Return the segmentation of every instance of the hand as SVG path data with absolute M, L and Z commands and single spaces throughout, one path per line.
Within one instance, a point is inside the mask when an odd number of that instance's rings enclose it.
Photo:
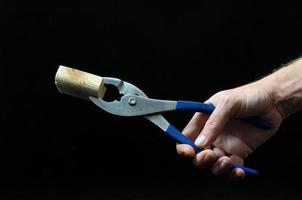
M 245 178 L 245 173 L 242 169 L 236 168 L 230 171 L 232 163 L 236 163 L 243 164 L 245 158 L 255 150 L 259 146 L 269 139 L 278 129 L 285 116 L 281 107 L 276 102 L 271 90 L 271 82 L 265 79 L 262 79 L 256 82 L 233 89 L 222 91 L 212 96 L 207 102 L 214 105 L 215 109 L 210 116 L 203 113 L 196 113 L 183 131 L 183 134 L 193 140 L 198 147 L 205 149 L 196 155 L 192 147 L 185 144 L 177 144 L 177 152 L 182 156 L 193 158 L 193 163 L 200 168 L 210 168 L 213 174 L 218 175 L 229 173 L 231 178 Z M 244 118 L 250 116 L 257 116 L 263 118 L 272 124 L 273 128 L 269 130 L 264 130 L 249 124 L 237 118 Z M 220 157 L 217 161 L 217 155 Z

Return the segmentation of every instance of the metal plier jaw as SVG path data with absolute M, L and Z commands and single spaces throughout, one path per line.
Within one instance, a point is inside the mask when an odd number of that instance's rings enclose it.
M 149 120 L 163 130 L 165 133 L 178 142 L 183 144 L 187 144 L 193 147 L 196 153 L 199 153 L 201 150 L 190 139 L 185 136 L 164 118 L 161 114 L 163 112 L 178 110 L 189 110 L 198 112 L 211 113 L 215 109 L 214 105 L 199 102 L 185 101 L 175 101 L 155 99 L 148 98 L 146 94 L 141 90 L 137 87 L 132 84 L 122 80 L 115 78 L 107 77 L 103 77 L 105 85 L 111 85 L 117 88 L 119 92 L 122 96 L 120 100 L 116 100 L 109 102 L 104 100 L 100 98 L 90 97 L 89 98 L 93 103 L 105 111 L 112 114 L 122 116 L 142 116 Z M 252 117 L 243 119 L 249 123 L 263 129 L 268 129 L 272 128 L 271 124 L 263 119 L 256 117 Z M 258 175 L 258 173 L 255 169 L 248 168 L 236 163 L 231 166 L 234 168 L 241 168 L 248 174 L 254 175 Z M 217 155 L 217 160 L 219 157 Z
M 117 88 L 119 92 L 122 96 L 120 100 L 115 100 L 111 102 L 106 101 L 100 98 L 90 97 L 91 100 L 98 106 L 107 112 L 115 115 L 124 116 L 136 116 L 135 110 L 138 110 L 133 106 L 137 103 L 135 98 L 130 96 L 141 97 L 147 97 L 145 93 L 141 90 L 132 84 L 116 78 L 107 77 L 103 77 L 104 83 L 106 85 L 111 85 Z

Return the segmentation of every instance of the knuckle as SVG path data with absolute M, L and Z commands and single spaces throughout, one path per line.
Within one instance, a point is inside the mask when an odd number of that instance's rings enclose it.
M 232 94 L 229 93 L 225 94 L 223 97 L 222 95 L 221 102 L 226 105 L 227 104 L 233 103 L 234 101 L 234 96 Z
M 227 92 L 224 96 L 221 97 L 220 102 L 223 107 L 227 113 L 235 115 L 240 109 L 242 103 L 238 97 L 239 96 L 231 92 Z

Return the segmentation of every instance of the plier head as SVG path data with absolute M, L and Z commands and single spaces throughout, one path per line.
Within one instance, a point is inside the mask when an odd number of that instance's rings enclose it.
M 111 101 L 104 101 L 106 100 L 100 98 L 90 97 L 89 98 L 92 102 L 101 108 L 105 111 L 110 113 L 113 114 L 121 116 L 136 116 L 138 115 L 137 110 L 137 105 L 134 110 L 134 105 L 136 105 L 136 98 L 134 97 L 140 97 L 147 98 L 147 95 L 140 89 L 134 85 L 130 83 L 117 78 L 107 77 L 103 77 L 105 86 L 108 85 L 114 86 L 119 92 L 122 96 L 120 99 L 118 99 Z
M 121 80 L 117 78 L 107 77 L 103 77 L 105 86 L 106 85 L 110 85 L 115 86 L 118 90 L 120 94 L 125 95 L 135 95 L 145 97 L 147 97 L 145 93 L 140 89 L 134 85 L 128 82 Z

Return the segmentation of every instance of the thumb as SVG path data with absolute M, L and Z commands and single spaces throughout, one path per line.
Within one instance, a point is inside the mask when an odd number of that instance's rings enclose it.
M 224 98 L 218 100 L 216 107 L 210 116 L 208 120 L 207 120 L 203 129 L 195 141 L 195 145 L 199 147 L 200 148 L 205 148 L 211 145 L 216 139 L 223 130 L 228 121 L 230 121 L 235 115 L 237 111 L 236 107 L 237 107 L 235 102 L 230 99 L 232 98 L 226 97 L 222 97 Z

